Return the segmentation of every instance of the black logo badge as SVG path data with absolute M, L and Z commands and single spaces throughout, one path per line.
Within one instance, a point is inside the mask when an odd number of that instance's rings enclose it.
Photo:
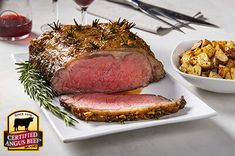
M 7 121 L 7 129 L 4 133 L 4 146 L 8 148 L 8 150 L 13 151 L 19 150 L 22 151 L 37 151 L 43 144 L 43 133 L 39 128 L 39 116 L 36 114 L 30 111 L 25 110 L 21 110 L 12 113 L 8 116 Z

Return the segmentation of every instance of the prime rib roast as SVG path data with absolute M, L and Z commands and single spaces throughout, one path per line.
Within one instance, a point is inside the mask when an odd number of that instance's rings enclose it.
M 96 20 L 92 25 L 80 26 L 75 21 L 75 25 L 60 25 L 56 24 L 52 26 L 53 30 L 44 33 L 37 38 L 32 40 L 29 47 L 29 63 L 39 70 L 44 78 L 51 87 L 56 96 L 62 95 L 60 100 L 62 105 L 70 109 L 79 119 L 98 121 L 114 121 L 127 120 L 150 119 L 173 113 L 184 107 L 185 103 L 183 97 L 175 101 L 169 100 L 160 96 L 150 95 L 130 95 L 112 94 L 147 86 L 149 83 L 158 81 L 165 76 L 165 72 L 162 63 L 155 58 L 154 54 L 144 40 L 129 30 L 134 25 L 125 20 L 109 23 L 98 23 Z
M 64 95 L 60 97 L 61 105 L 67 108 L 77 117 L 84 120 L 99 121 L 111 122 L 116 121 L 124 121 L 146 119 L 157 119 L 165 115 L 171 114 L 176 112 L 180 109 L 184 108 L 186 102 L 182 96 L 177 100 L 170 100 L 163 97 L 149 94 L 131 94 L 127 95 L 119 94 L 114 94 L 92 93 L 94 94 L 70 95 Z
M 157 81 L 164 77 L 165 74 L 162 63 L 155 58 L 153 53 L 145 42 L 135 34 L 130 31 L 131 24 L 126 21 L 119 22 L 107 23 L 93 23 L 93 25 L 82 26 L 78 25 L 70 25 L 56 26 L 54 30 L 46 32 L 36 39 L 32 40 L 29 47 L 29 59 L 30 63 L 34 64 L 36 69 L 40 70 L 45 79 L 49 82 L 54 92 L 58 95 L 76 93 L 94 93 L 98 92 L 105 93 L 112 93 L 134 89 L 148 85 L 151 82 Z

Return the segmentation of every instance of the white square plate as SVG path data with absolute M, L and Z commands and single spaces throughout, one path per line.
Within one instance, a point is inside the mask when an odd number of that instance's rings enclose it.
M 96 137 L 111 134 L 127 131 L 143 128 L 182 122 L 195 120 L 214 116 L 217 113 L 197 97 L 175 81 L 168 73 L 165 78 L 158 82 L 150 84 L 147 88 L 146 86 L 141 93 L 148 93 L 152 94 L 161 95 L 168 98 L 178 98 L 183 95 L 187 102 L 186 107 L 177 113 L 170 115 L 164 117 L 158 120 L 146 120 L 125 122 L 124 124 L 120 123 L 114 123 L 92 122 L 88 122 L 80 120 L 76 127 L 69 127 L 65 126 L 63 120 L 57 118 L 50 112 L 42 108 L 44 112 L 50 123 L 63 142 L 69 142 Z M 21 54 L 14 54 L 13 57 L 14 61 L 18 63 L 28 60 L 28 53 L 23 53 Z M 62 108 L 59 103 L 58 99 L 54 99 L 54 104 Z

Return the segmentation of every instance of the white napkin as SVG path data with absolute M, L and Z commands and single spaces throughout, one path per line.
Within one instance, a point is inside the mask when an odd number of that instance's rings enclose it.
M 134 22 L 136 24 L 136 28 L 155 33 L 156 31 L 162 23 L 150 17 L 143 13 L 138 10 L 136 10 L 130 6 L 131 7 L 127 6 L 118 4 L 106 1 L 107 0 L 96 0 L 93 6 L 92 4 L 91 6 L 88 10 L 89 13 L 94 15 L 100 17 L 110 20 L 117 20 L 121 17 L 122 19 L 126 19 L 130 22 Z
M 126 19 L 130 22 L 133 22 L 137 25 L 135 27 L 139 29 L 147 31 L 152 33 L 156 33 L 158 32 L 157 30 L 161 27 L 171 27 L 167 25 L 145 14 L 140 11 L 133 8 L 133 7 L 111 2 L 104 0 L 96 0 L 94 4 L 90 6 L 90 7 L 88 10 L 89 13 L 96 16 L 104 18 L 110 20 L 117 20 L 121 17 L 122 19 Z M 156 0 L 141 0 L 150 4 L 155 4 L 156 6 Z M 173 24 L 175 24 L 175 22 L 171 20 L 168 20 L 164 18 L 164 20 L 165 20 Z

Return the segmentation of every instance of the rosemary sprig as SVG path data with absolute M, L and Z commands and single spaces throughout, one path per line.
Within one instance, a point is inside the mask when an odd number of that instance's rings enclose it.
M 64 120 L 65 124 L 74 126 L 74 123 L 78 121 L 74 119 L 74 118 L 67 113 L 61 110 L 60 109 L 59 107 L 54 105 L 52 102 L 54 96 L 52 91 L 50 87 L 47 84 L 47 83 L 42 77 L 40 73 L 37 69 L 35 69 L 33 65 L 32 65 L 27 61 L 23 63 L 16 63 L 16 64 L 18 67 L 16 69 L 19 74 L 20 72 L 20 76 L 19 79 L 21 83 L 22 84 L 23 84 L 25 91 L 33 100 L 37 100 L 39 102 L 40 106 L 42 106 L 50 111 L 56 116 Z
M 48 24 L 49 27 L 54 30 L 60 30 L 61 29 L 61 25 L 59 21 L 59 19 L 57 22 L 53 22 L 53 24 Z
M 92 26 L 93 27 L 97 27 L 99 23 L 99 19 L 95 19 L 94 21 L 93 19 Z
M 119 18 L 117 22 L 115 23 L 121 27 L 123 27 L 123 25 L 126 29 L 130 29 L 134 27 L 135 25 L 135 23 L 131 22 L 129 22 L 129 21 L 125 19 L 121 20 L 121 18 Z
M 82 25 L 79 25 L 75 19 L 73 19 L 74 21 L 76 30 L 81 31 L 82 29 Z
M 127 29 L 129 29 L 133 28 L 136 24 L 132 22 L 127 22 Z

